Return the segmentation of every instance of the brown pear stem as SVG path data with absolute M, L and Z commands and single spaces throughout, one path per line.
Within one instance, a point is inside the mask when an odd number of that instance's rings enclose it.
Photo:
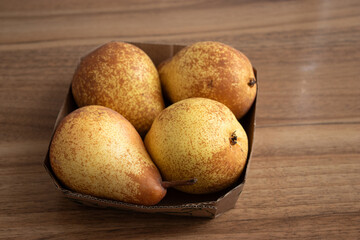
M 197 182 L 197 179 L 195 178 L 194 178 L 187 180 L 171 181 L 164 181 L 161 183 L 162 187 L 167 188 L 179 186 L 190 185 L 192 185 Z
M 235 145 L 237 142 L 237 138 L 236 131 L 235 131 L 230 135 L 232 136 L 228 139 L 230 139 L 230 143 L 231 145 Z
M 257 80 L 254 78 L 251 78 L 248 84 L 251 88 L 252 87 L 257 83 Z

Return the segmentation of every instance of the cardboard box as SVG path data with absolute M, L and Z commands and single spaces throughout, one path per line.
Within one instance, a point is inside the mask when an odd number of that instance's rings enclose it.
M 230 187 L 220 192 L 203 195 L 193 195 L 180 192 L 174 189 L 168 189 L 168 193 L 160 203 L 154 206 L 148 206 L 125 203 L 123 202 L 99 198 L 75 192 L 66 188 L 56 177 L 51 168 L 49 158 L 49 148 L 44 163 L 45 168 L 51 177 L 56 187 L 67 197 L 82 204 L 99 207 L 113 208 L 131 211 L 151 213 L 162 213 L 174 215 L 180 215 L 201 217 L 214 218 L 234 207 L 244 186 L 247 172 L 251 158 L 255 125 L 255 121 L 256 99 L 249 111 L 240 121 L 248 136 L 249 150 L 247 162 L 243 172 L 237 182 Z M 164 60 L 172 56 L 185 46 L 173 45 L 146 44 L 144 43 L 132 43 L 146 52 L 153 61 L 156 66 Z M 54 127 L 54 131 L 62 119 L 71 112 L 77 108 L 77 106 L 73 98 L 70 87 L 66 98 L 60 110 Z M 256 77 L 256 70 L 254 70 Z

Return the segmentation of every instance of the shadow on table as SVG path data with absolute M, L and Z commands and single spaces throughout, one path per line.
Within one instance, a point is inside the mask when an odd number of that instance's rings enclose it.
M 73 202 L 65 198 L 59 198 L 58 207 L 56 214 L 56 218 L 52 219 L 52 226 L 56 225 L 67 230 L 62 234 L 74 236 L 78 235 L 83 237 L 90 238 L 101 237 L 99 238 L 125 237 L 128 239 L 132 237 L 137 237 L 141 238 L 178 236 L 191 235 L 195 235 L 199 230 L 203 232 L 207 225 L 216 220 L 207 218 L 199 218 L 183 216 L 178 216 L 162 214 L 155 214 L 131 212 L 104 208 L 96 208 L 83 205 Z

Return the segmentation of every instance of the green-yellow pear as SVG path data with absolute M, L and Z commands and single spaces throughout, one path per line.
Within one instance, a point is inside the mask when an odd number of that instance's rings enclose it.
M 150 158 L 146 150 L 141 138 L 133 126 L 123 117 L 118 113 L 108 108 L 101 106 L 87 106 L 78 109 L 71 113 L 62 120 L 55 132 L 51 143 L 49 156 L 52 169 L 55 174 L 60 181 L 69 188 L 77 192 L 103 198 L 117 200 L 130 203 L 148 205 L 153 205 L 157 203 L 163 198 L 166 193 L 166 188 L 173 184 L 166 182 L 162 182 L 161 176 L 158 170 Z
M 220 102 L 229 107 L 238 119 L 244 116 L 250 108 L 256 96 L 256 81 L 252 65 L 246 56 L 239 51 L 227 45 L 217 42 L 206 41 L 208 42 L 197 42 L 183 49 L 171 58 L 160 64 L 158 68 L 161 82 L 165 95 L 174 103 L 187 98 L 198 97 L 209 98 Z
M 188 193 L 198 194 L 202 194 L 214 192 L 224 189 L 234 183 L 239 177 L 246 163 L 248 150 L 248 141 L 246 133 L 230 109 L 221 103 L 213 100 L 202 98 L 190 98 L 178 102 L 163 110 L 154 121 L 152 126 L 145 138 L 145 145 L 152 159 L 159 169 L 164 179 L 170 181 L 193 178 L 198 179 L 197 183 L 191 186 L 178 186 L 177 189 Z
M 161 111 L 164 107 L 160 82 L 157 70 L 152 61 L 147 54 L 137 47 L 131 44 L 120 42 L 110 42 L 93 51 L 86 56 L 82 58 L 74 74 L 72 82 L 72 92 L 75 100 L 79 107 L 90 105 L 100 105 L 108 107 L 118 112 L 131 122 L 142 136 L 148 131 L 154 119 Z

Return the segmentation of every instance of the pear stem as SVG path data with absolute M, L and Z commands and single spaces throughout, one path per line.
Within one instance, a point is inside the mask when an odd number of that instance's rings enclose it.
M 230 135 L 232 136 L 228 139 L 230 139 L 230 143 L 231 145 L 235 145 L 237 143 L 237 139 L 236 130 Z
M 190 185 L 192 185 L 197 182 L 197 179 L 195 178 L 194 178 L 187 180 L 171 181 L 164 181 L 161 183 L 162 187 L 167 188 L 179 186 Z
M 248 84 L 251 88 L 252 87 L 257 83 L 257 80 L 254 78 L 251 78 Z

